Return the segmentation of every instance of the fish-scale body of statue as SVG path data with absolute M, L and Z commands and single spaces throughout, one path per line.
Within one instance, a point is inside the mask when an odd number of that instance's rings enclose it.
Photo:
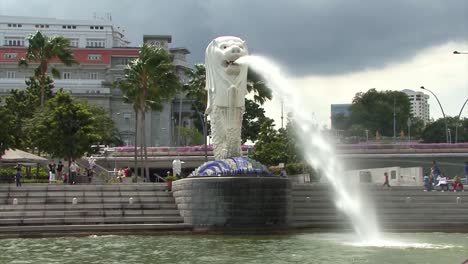
M 206 88 L 208 92 L 208 100 L 206 112 L 209 116 L 211 123 L 211 128 L 214 156 L 216 160 L 241 156 L 241 132 L 243 115 L 245 110 L 245 96 L 247 93 L 247 66 L 236 64 L 235 61 L 239 58 L 248 54 L 247 48 L 244 41 L 236 37 L 225 36 L 214 39 L 208 46 L 206 50 L 205 64 L 206 70 Z

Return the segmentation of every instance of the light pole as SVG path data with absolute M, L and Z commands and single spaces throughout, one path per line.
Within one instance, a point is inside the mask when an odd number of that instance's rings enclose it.
M 395 145 L 396 139 L 396 99 L 394 95 L 393 115 L 393 139 Z
M 448 129 L 447 120 L 445 114 L 445 113 L 440 102 L 438 98 L 432 91 L 428 89 L 423 86 L 420 87 L 420 88 L 428 91 L 434 96 L 438 103 L 441 109 L 443 116 L 445 124 L 446 141 L 446 143 L 449 143 Z
M 468 100 L 468 99 L 466 99 L 461 109 L 457 118 L 456 124 L 455 137 L 455 143 L 458 143 L 458 127 L 460 124 L 460 117 L 463 110 Z M 468 54 L 468 52 L 453 51 L 453 54 L 466 54 L 464 55 Z
M 410 143 L 411 139 L 411 132 L 410 127 L 411 129 L 411 125 L 412 121 L 411 123 L 411 118 L 408 118 L 407 122 L 408 130 L 408 143 Z
M 457 117 L 455 135 L 455 143 L 458 143 L 458 128 L 460 124 L 460 117 L 465 106 L 468 101 L 468 98 L 467 98 L 464 103 L 460 110 L 460 111 Z

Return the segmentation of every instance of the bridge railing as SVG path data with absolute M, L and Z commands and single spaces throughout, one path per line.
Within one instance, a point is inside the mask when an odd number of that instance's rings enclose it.
M 452 153 L 463 153 L 468 152 L 468 143 L 449 144 L 445 143 L 438 143 L 436 144 L 348 144 L 339 144 L 335 145 L 336 151 L 340 153 L 426 153 L 430 152 L 437 153 L 443 153 L 447 152 Z

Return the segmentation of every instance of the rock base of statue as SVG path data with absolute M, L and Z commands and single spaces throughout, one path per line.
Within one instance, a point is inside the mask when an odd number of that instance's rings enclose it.
M 173 182 L 173 195 L 184 222 L 191 225 L 195 228 L 209 229 L 226 231 L 231 229 L 266 230 L 277 229 L 289 227 L 292 210 L 291 182 L 285 178 L 273 176 L 263 177 L 256 175 L 237 176 L 191 177 Z
M 234 157 L 225 159 L 206 162 L 199 167 L 191 173 L 189 177 L 216 176 L 272 176 L 269 170 L 262 164 L 248 157 Z

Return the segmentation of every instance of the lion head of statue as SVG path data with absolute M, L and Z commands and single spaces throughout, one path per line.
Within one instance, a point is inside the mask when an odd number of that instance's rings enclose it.
M 215 38 L 209 45 L 206 50 L 205 62 L 206 72 L 206 88 L 208 91 L 207 114 L 214 105 L 223 106 L 234 105 L 237 107 L 243 107 L 244 103 L 244 97 L 246 93 L 247 75 L 248 67 L 244 64 L 237 64 L 236 60 L 244 56 L 248 55 L 248 51 L 245 42 L 238 37 L 226 36 Z M 232 96 L 234 89 L 236 96 Z M 228 90 L 231 89 L 231 97 Z
M 234 76 L 240 74 L 242 66 L 234 62 L 238 59 L 248 54 L 247 48 L 244 41 L 237 37 L 227 36 L 223 36 L 215 39 L 209 44 L 206 50 L 206 64 L 215 67 L 220 68 L 224 70 L 226 74 Z

